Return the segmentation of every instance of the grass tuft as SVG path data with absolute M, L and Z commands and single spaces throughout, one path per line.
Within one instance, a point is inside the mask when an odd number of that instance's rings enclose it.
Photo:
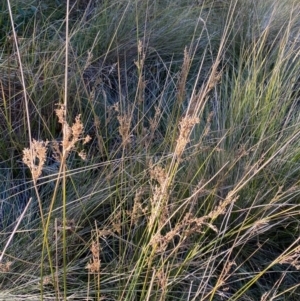
M 8 1 L 0 5 L 0 184 L 0 300 L 190 300 L 254 300 L 298 300 L 300 295 L 299 262 L 299 194 L 300 123 L 299 114 L 300 45 L 299 40 L 299 4 L 295 0 L 157 1 L 127 0 L 95 1 L 83 0 L 53 1 Z

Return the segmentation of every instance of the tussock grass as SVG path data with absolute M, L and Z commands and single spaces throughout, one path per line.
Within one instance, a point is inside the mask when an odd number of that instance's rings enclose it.
M 15 1 L 11 0 L 1 6 L 0 19 L 0 127 L 1 131 L 0 152 L 0 300 L 277 300 L 298 300 L 299 291 L 299 128 L 299 4 L 294 0 L 276 1 L 231 0 L 221 1 L 83 1 Z

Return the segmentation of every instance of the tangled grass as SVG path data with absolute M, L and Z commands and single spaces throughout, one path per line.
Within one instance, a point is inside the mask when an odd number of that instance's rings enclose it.
M 0 300 L 246 300 L 299 300 L 300 239 L 299 234 L 299 160 L 300 156 L 299 81 L 300 75 L 299 4 L 292 0 L 277 1 L 235 0 L 172 1 L 118 0 L 106 1 L 70 0 L 66 2 L 9 0 L 1 4 L 0 21 L 0 130 Z

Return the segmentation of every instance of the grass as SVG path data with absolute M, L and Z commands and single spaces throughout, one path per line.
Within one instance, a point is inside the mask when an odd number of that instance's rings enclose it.
M 300 146 L 299 101 L 299 4 L 292 0 L 277 1 L 235 0 L 171 1 L 119 0 L 106 1 L 70 0 L 65 2 L 8 0 L 0 5 L 0 130 L 0 300 L 232 300 L 298 300 L 300 293 L 299 282 L 300 230 L 299 171 Z

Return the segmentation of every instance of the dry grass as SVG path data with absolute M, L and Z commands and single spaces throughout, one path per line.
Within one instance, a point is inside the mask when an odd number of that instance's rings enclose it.
M 1 172 L 7 176 L 0 185 L 0 299 L 7 300 L 224 300 L 298 300 L 299 296 L 299 146 L 299 23 L 298 19 L 299 5 L 291 0 L 268 2 L 252 1 L 153 1 L 127 1 L 88 1 L 68 1 L 68 5 L 45 1 L 44 6 L 9 0 L 11 22 L 19 20 L 15 13 L 19 7 L 27 23 L 19 34 L 13 29 L 9 45 L 5 44 L 1 60 L 0 103 L 1 128 L 7 130 L 8 143 L 1 143 Z M 5 19 L 0 12 L 0 26 Z

